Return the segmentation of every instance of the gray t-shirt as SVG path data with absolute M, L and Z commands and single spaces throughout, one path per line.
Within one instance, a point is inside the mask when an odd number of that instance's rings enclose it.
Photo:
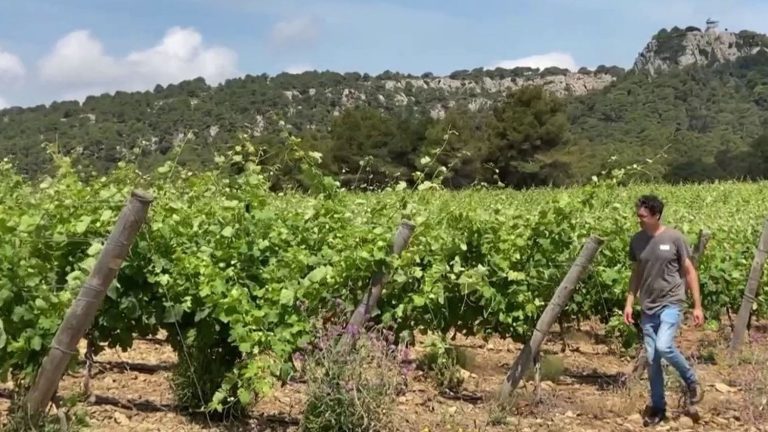
M 683 269 L 685 261 L 690 255 L 689 248 L 682 234 L 676 229 L 666 227 L 661 233 L 653 236 L 642 230 L 636 233 L 631 239 L 629 249 L 629 260 L 637 263 L 638 292 L 633 293 L 639 298 L 642 311 L 652 315 L 665 305 L 683 305 L 686 301 L 685 284 Z

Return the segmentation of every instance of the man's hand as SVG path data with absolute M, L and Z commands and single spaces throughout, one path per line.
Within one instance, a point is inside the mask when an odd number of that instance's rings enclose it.
M 700 307 L 696 307 L 693 311 L 693 321 L 695 326 L 701 326 L 704 322 L 704 316 L 703 309 Z
M 627 324 L 634 324 L 633 314 L 633 310 L 631 306 L 629 306 L 624 309 L 624 315 L 623 313 L 624 318 L 624 322 Z

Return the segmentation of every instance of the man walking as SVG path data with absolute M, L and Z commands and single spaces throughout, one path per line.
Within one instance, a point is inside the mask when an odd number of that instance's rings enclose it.
M 624 319 L 627 324 L 633 324 L 633 305 L 635 297 L 639 297 L 642 312 L 640 321 L 648 360 L 651 403 L 644 412 L 644 422 L 646 426 L 658 424 L 666 418 L 666 407 L 663 372 L 661 364 L 662 358 L 677 371 L 684 382 L 689 405 L 693 405 L 701 401 L 702 393 L 695 372 L 675 345 L 675 338 L 683 317 L 683 308 L 686 301 L 685 286 L 691 290 L 694 305 L 693 321 L 696 326 L 703 324 L 704 318 L 701 302 L 698 276 L 689 256 L 689 250 L 684 237 L 678 230 L 665 226 L 660 222 L 665 204 L 655 195 L 642 195 L 636 203 L 636 212 L 641 229 L 630 239 L 629 256 L 632 266 L 629 291 L 624 311 Z

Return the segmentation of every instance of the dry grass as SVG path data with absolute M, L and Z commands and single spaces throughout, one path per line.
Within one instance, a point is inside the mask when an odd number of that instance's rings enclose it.
M 647 381 L 634 379 L 636 380 L 630 380 L 624 388 L 620 388 L 608 389 L 601 392 L 595 392 L 589 397 L 579 396 L 574 398 L 572 405 L 573 410 L 581 413 L 585 416 L 593 418 L 597 420 L 606 420 L 621 417 L 628 417 L 640 413 L 643 409 L 647 400 L 648 390 L 648 385 Z
M 740 397 L 733 397 L 733 408 L 738 414 L 739 420 L 747 424 L 756 426 L 768 424 L 768 370 L 766 366 L 768 362 L 768 351 L 748 347 L 732 360 L 727 360 L 724 365 L 728 367 L 725 392 L 734 389 L 733 393 L 741 393 Z

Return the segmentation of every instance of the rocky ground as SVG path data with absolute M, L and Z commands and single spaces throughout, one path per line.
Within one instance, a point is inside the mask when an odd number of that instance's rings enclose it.
M 530 381 L 518 390 L 515 404 L 501 408 L 492 399 L 520 348 L 518 344 L 496 339 L 485 341 L 458 338 L 455 342 L 466 358 L 463 390 L 465 395 L 473 396 L 470 401 L 454 400 L 440 395 L 433 380 L 423 373 L 415 372 L 411 378 L 406 393 L 398 397 L 396 414 L 393 419 L 401 431 L 627 431 L 644 430 L 639 413 L 646 401 L 647 381 L 643 379 L 622 387 L 616 385 L 618 373 L 627 369 L 632 359 L 617 354 L 609 345 L 597 342 L 597 333 L 585 330 L 568 333 L 569 350 L 561 352 L 562 344 L 555 333 L 549 340 L 544 353 L 550 366 L 545 365 L 539 403 L 534 403 Z M 280 389 L 254 407 L 253 418 L 244 423 L 221 425 L 175 413 L 168 377 L 176 356 L 168 346 L 160 341 L 141 341 L 127 353 L 110 350 L 98 355 L 91 386 L 96 394 L 123 400 L 147 400 L 163 409 L 153 412 L 101 404 L 84 404 L 93 430 L 107 430 L 111 432 L 241 430 L 295 431 L 302 412 L 306 384 L 292 383 Z M 761 329 L 753 331 L 751 345 L 737 359 L 728 359 L 724 352 L 725 340 L 720 333 L 711 330 L 684 328 L 680 348 L 694 362 L 706 389 L 705 398 L 698 407 L 703 419 L 698 425 L 678 412 L 678 393 L 674 376 L 669 377 L 668 397 L 671 418 L 655 430 L 676 431 L 733 431 L 768 430 L 765 425 L 768 418 L 768 372 L 763 369 L 768 355 L 768 346 L 761 342 Z M 62 385 L 64 395 L 82 387 L 83 375 L 66 375 Z M 9 407 L 8 400 L 0 400 L 0 422 Z M 152 370 L 131 370 L 125 363 L 133 364 L 135 368 Z

